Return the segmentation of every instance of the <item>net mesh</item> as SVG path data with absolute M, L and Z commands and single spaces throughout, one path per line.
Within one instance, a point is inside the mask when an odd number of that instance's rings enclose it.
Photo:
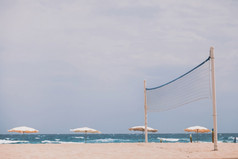
M 164 111 L 176 108 L 195 101 L 202 99 L 209 98 L 211 97 L 210 80 L 210 57 L 207 59 L 199 65 L 194 68 L 181 76 L 163 85 L 157 87 L 151 88 L 146 88 L 147 102 L 147 107 L 148 111 L 153 112 L 157 112 Z

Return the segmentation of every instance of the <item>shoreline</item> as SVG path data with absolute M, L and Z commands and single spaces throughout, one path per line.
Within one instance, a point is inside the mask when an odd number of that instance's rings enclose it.
M 192 158 L 196 159 L 213 158 L 227 158 L 238 159 L 238 143 L 218 143 L 218 151 L 213 151 L 213 143 L 85 143 L 87 144 L 79 143 L 67 143 L 65 144 L 0 144 L 0 159 L 15 159 L 40 158 L 44 159 L 45 158 L 50 159 L 52 158 L 63 159 L 67 158 L 72 159 L 80 158 L 81 159 L 91 158 L 104 159 L 110 158 L 117 159 L 125 158 L 132 159 L 156 159 L 161 158 L 165 159 L 178 158 Z

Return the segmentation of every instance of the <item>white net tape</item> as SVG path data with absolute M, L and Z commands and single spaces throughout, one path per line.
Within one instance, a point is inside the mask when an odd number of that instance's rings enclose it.
M 146 88 L 147 102 L 147 107 L 148 111 L 153 112 L 157 112 L 164 111 L 176 108 L 195 101 L 202 99 L 209 98 L 211 97 L 210 80 L 210 56 L 209 58 L 199 65 L 193 69 L 183 75 L 172 81 L 158 87 L 152 88 Z

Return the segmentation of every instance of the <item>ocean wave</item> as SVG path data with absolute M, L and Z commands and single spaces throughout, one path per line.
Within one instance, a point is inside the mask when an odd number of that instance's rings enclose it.
M 127 142 L 131 140 L 117 139 L 107 138 L 105 139 L 99 139 L 93 140 L 93 142 L 100 143 L 107 143 L 120 142 Z
M 227 140 L 234 140 L 235 137 L 231 136 L 227 138 L 229 139 Z
M 47 140 L 41 141 L 41 143 L 46 144 L 72 144 L 70 143 L 75 144 L 80 142 L 65 141 L 60 141 L 59 139 L 55 141 Z
M 72 138 L 84 139 L 84 137 L 74 137 Z
M 83 135 L 67 134 L 60 134 L 62 135 L 52 134 L 39 135 L 31 134 L 22 136 L 17 134 L 3 135 L 0 134 L 0 144 L 30 144 L 28 143 L 35 144 L 67 144 L 69 143 L 82 144 L 86 141 L 84 141 L 85 137 Z M 87 138 L 86 142 L 89 143 L 127 143 L 144 142 L 144 137 L 140 134 L 104 134 L 100 135 L 96 134 L 91 134 L 93 135 L 88 135 Z M 164 143 L 188 143 L 189 141 L 189 135 L 187 134 L 151 134 L 148 136 L 149 142 L 153 142 L 157 143 L 160 142 L 160 138 Z M 234 142 L 234 138 L 237 137 L 237 142 L 238 140 L 238 133 L 234 134 L 225 134 L 219 135 L 218 142 L 221 143 L 232 143 Z M 199 138 L 198 142 L 206 142 L 211 143 L 211 135 L 209 134 L 199 134 Z M 197 142 L 197 135 L 193 136 L 193 142 Z
M 179 141 L 181 139 L 173 138 L 162 138 L 158 137 L 157 139 L 164 141 L 175 142 Z
M 9 144 L 22 143 L 27 143 L 30 141 L 26 141 L 14 140 L 0 140 L 0 144 Z
M 43 141 L 41 141 L 41 143 L 46 144 L 59 144 L 61 142 L 57 141 L 45 140 Z

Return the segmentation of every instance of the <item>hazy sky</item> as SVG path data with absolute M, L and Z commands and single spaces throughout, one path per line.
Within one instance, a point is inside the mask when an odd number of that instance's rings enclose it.
M 144 124 L 144 103 L 143 80 L 146 79 L 148 87 L 158 86 L 173 79 L 189 70 L 200 63 L 208 57 L 210 46 L 214 46 L 215 50 L 218 127 L 218 132 L 238 132 L 238 106 L 237 102 L 238 92 L 238 2 L 230 0 L 191 1 L 133 0 L 123 0 L 117 1 L 105 0 L 0 0 L 0 133 L 7 133 L 8 129 L 19 126 L 28 126 L 38 129 L 42 133 L 70 133 L 68 129 L 86 126 L 97 129 L 105 133 L 129 133 L 128 128 Z M 148 126 L 159 129 L 159 133 L 177 132 L 181 133 L 186 128 L 190 126 L 199 125 L 209 128 L 213 128 L 211 100 L 204 100 L 177 109 L 159 113 L 148 113 Z

